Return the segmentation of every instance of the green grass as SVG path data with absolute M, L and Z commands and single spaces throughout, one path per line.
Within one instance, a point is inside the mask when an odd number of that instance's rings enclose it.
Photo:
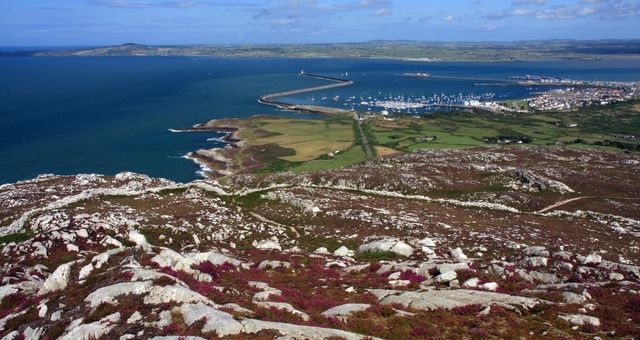
M 624 141 L 620 134 L 636 135 L 640 134 L 640 113 L 638 109 L 640 101 L 631 102 L 602 107 L 586 108 L 577 112 L 540 112 L 525 114 L 499 115 L 485 112 L 463 113 L 438 113 L 421 119 L 411 118 L 401 118 L 394 122 L 389 122 L 379 119 L 372 122 L 371 130 L 380 145 L 403 151 L 412 151 L 422 149 L 461 148 L 491 145 L 481 140 L 485 137 L 505 135 L 526 136 L 533 140 L 531 145 L 553 145 L 560 141 L 570 147 L 590 147 L 602 149 L 592 143 L 605 140 Z M 439 139 L 429 142 L 417 142 L 418 137 L 435 135 Z M 574 144 L 575 139 L 583 139 L 586 144 Z M 578 128 L 566 127 L 571 123 L 578 123 Z M 609 150 L 616 149 L 610 145 Z
M 306 172 L 327 170 L 341 168 L 366 161 L 366 156 L 362 149 L 358 146 L 354 146 L 338 154 L 331 160 L 323 159 L 319 159 L 303 163 L 290 169 L 292 172 Z
M 357 261 L 370 262 L 388 261 L 402 258 L 403 257 L 393 252 L 388 251 L 386 252 L 370 252 L 360 253 L 356 254 L 355 258 Z
M 0 237 L 0 244 L 7 244 L 13 242 L 18 243 L 27 240 L 33 236 L 29 233 L 24 232 L 22 233 L 18 233 L 10 234 L 3 236 Z

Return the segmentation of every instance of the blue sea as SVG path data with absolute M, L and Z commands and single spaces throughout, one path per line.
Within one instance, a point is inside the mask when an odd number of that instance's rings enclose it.
M 258 103 L 257 98 L 262 94 L 322 84 L 321 80 L 298 76 L 301 70 L 325 75 L 344 77 L 356 81 L 355 86 L 318 93 L 302 94 L 289 99 L 296 102 L 335 105 L 329 98 L 336 96 L 363 98 L 385 96 L 479 95 L 489 93 L 500 99 L 523 98 L 540 89 L 514 86 L 474 86 L 481 79 L 504 79 L 509 76 L 544 75 L 586 80 L 640 81 L 640 64 L 636 61 L 555 61 L 499 63 L 424 63 L 382 60 L 342 59 L 271 59 L 126 57 L 67 58 L 6 57 L 0 59 L 0 184 L 31 178 L 43 173 L 65 174 L 88 173 L 114 174 L 123 171 L 133 171 L 184 182 L 199 178 L 197 165 L 181 157 L 196 149 L 223 146 L 215 138 L 220 136 L 214 133 L 172 133 L 168 129 L 186 127 L 216 118 L 243 117 L 260 114 L 306 117 L 311 116 L 281 111 Z M 433 77 L 425 80 L 397 76 L 405 72 L 429 72 Z

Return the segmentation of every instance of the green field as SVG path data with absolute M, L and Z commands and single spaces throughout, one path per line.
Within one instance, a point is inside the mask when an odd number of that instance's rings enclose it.
M 562 144 L 571 146 L 601 148 L 598 144 L 606 140 L 634 145 L 639 141 L 629 140 L 631 135 L 640 136 L 640 105 L 637 101 L 602 107 L 593 107 L 574 112 L 560 112 L 516 114 L 503 115 L 484 112 L 464 113 L 440 113 L 424 118 L 403 117 L 392 121 L 376 118 L 369 123 L 377 144 L 401 151 L 410 151 L 427 148 L 460 148 L 491 145 L 491 143 L 483 141 L 483 137 L 509 136 L 529 137 L 532 141 L 529 145 L 553 145 Z M 422 140 L 427 136 L 436 136 L 437 140 L 429 141 Z M 569 127 L 573 124 L 579 124 L 575 127 Z M 617 148 L 610 145 L 610 149 Z
M 240 129 L 238 136 L 243 139 L 242 147 L 233 157 L 234 161 L 241 166 L 248 164 L 262 163 L 256 172 L 265 173 L 284 171 L 304 172 L 309 171 L 316 171 L 340 168 L 365 161 L 366 157 L 354 128 L 354 121 L 351 115 L 338 114 L 319 119 L 298 119 L 271 117 L 254 117 L 247 119 L 212 122 L 210 126 L 234 126 Z

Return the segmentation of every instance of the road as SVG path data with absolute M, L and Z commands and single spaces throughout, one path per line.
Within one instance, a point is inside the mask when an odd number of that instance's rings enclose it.
M 367 159 L 371 159 L 373 158 L 373 154 L 370 147 L 369 142 L 366 136 L 362 127 L 362 123 L 364 122 L 358 119 L 358 115 L 355 111 L 354 113 L 354 119 L 356 120 L 363 148 L 364 148 Z

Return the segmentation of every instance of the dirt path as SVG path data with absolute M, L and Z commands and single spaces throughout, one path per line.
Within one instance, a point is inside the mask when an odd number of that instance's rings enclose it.
M 546 207 L 536 212 L 539 213 L 543 213 L 548 211 L 559 207 L 572 202 L 588 198 L 593 198 L 593 196 L 584 196 L 580 197 L 577 197 L 565 200 L 560 201 L 552 205 Z

